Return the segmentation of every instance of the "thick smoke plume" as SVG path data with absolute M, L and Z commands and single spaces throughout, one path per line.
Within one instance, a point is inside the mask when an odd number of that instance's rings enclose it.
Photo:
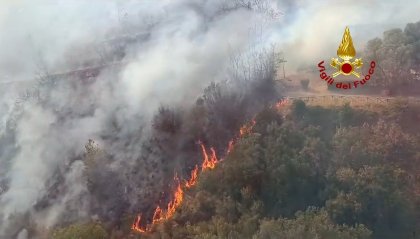
M 0 223 L 0 236 L 5 237 L 23 236 L 28 232 L 21 229 L 29 224 L 38 231 L 70 222 L 90 219 L 94 214 L 111 221 L 121 217 L 122 208 L 143 209 L 136 205 L 142 202 L 142 192 L 130 192 L 135 188 L 141 188 L 144 178 L 153 177 L 153 173 L 141 175 L 132 166 L 145 167 L 136 163 L 144 153 L 144 141 L 150 134 L 152 116 L 161 105 L 189 108 L 210 82 L 220 82 L 235 81 L 235 73 L 250 76 L 258 70 L 244 64 L 253 65 L 256 61 L 255 54 L 268 46 L 260 40 L 267 33 L 257 30 L 263 26 L 267 30 L 270 26 L 266 23 L 274 19 L 263 12 L 269 8 L 275 9 L 276 5 L 268 2 L 264 6 L 253 10 L 254 4 L 231 3 L 227 1 L 172 1 L 132 3 L 94 1 L 89 3 L 61 1 L 57 2 L 42 2 L 38 5 L 29 1 L 6 3 L 6 10 L 2 10 L 1 17 L 2 34 L 0 68 L 2 76 L 1 126 Z M 100 146 L 106 146 L 108 156 L 88 155 L 99 146 L 87 139 L 95 139 Z M 130 181 L 133 174 L 137 176 L 136 181 Z M 84 69 L 94 67 L 98 69 L 84 71 Z M 231 68 L 234 60 L 236 69 Z M 114 205 L 107 208 L 101 205 Z

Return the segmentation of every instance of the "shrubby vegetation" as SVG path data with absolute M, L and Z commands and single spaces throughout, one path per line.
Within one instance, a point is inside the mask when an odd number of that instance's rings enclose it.
M 214 170 L 202 173 L 196 186 L 186 192 L 182 206 L 171 220 L 154 226 L 152 234 L 132 234 L 127 226 L 121 237 L 115 236 L 110 238 L 126 238 L 130 233 L 132 238 L 192 238 L 196 239 L 237 238 L 263 239 L 278 238 L 292 239 L 309 238 L 381 239 L 408 238 L 419 238 L 420 214 L 420 195 L 419 191 L 420 153 L 417 147 L 420 139 L 415 130 L 417 119 L 413 113 L 420 113 L 420 108 L 405 102 L 399 102 L 371 111 L 353 108 L 348 105 L 332 108 L 308 106 L 303 101 L 295 101 L 292 105 L 284 107 L 280 112 L 271 107 L 266 108 L 256 115 L 253 132 L 237 141 L 233 150 Z M 74 238 L 69 235 L 80 235 L 80 238 L 99 238 L 106 235 L 100 227 L 80 224 L 57 230 L 53 238 Z M 170 117 L 172 123 L 177 121 Z M 83 233 L 91 235 L 87 237 Z
M 258 120 L 253 133 L 241 139 L 236 145 L 232 153 L 212 171 L 200 174 L 198 186 L 189 191 L 182 206 L 173 219 L 154 228 L 154 232 L 149 235 L 138 235 L 145 238 L 288 238 L 364 238 L 382 239 L 391 238 L 419 238 L 419 196 L 418 192 L 419 152 L 416 148 L 420 138 L 413 131 L 404 129 L 398 122 L 399 117 L 405 118 L 409 112 L 415 112 L 415 106 L 406 105 L 411 111 L 397 113 L 385 121 L 380 113 L 354 109 L 347 105 L 336 108 L 311 107 L 300 101 L 296 101 L 289 109 L 281 113 L 268 108 L 256 116 Z M 394 111 L 396 106 L 384 106 L 383 111 Z M 413 125 L 416 118 L 411 118 Z
M 420 49 L 420 22 L 406 24 L 404 30 L 397 28 L 385 31 L 382 38 L 377 38 L 373 39 L 368 42 L 364 56 L 365 60 L 373 60 L 377 62 L 374 80 L 368 84 L 379 86 L 401 87 L 406 86 L 413 87 L 413 84 L 418 84 L 420 80 L 420 59 L 418 53 Z M 367 61 L 366 64 L 368 68 Z
M 186 193 L 185 201 L 173 219 L 155 227 L 153 233 L 134 237 L 155 238 L 198 238 L 202 239 L 223 238 L 327 238 L 381 239 L 392 238 L 419 238 L 419 179 L 420 153 L 417 148 L 420 138 L 412 129 L 417 121 L 412 112 L 419 112 L 418 108 L 402 102 L 385 106 L 375 112 L 352 108 L 348 105 L 335 108 L 311 107 L 300 101 L 295 101 L 291 106 L 280 112 L 271 108 L 265 108 L 255 118 L 257 122 L 252 133 L 239 140 L 227 158 L 214 169 L 200 175 L 198 185 Z M 106 232 L 96 224 L 78 224 L 56 231 L 53 238 L 72 238 L 78 234 L 82 238 L 106 238 Z M 170 131 L 176 120 L 172 117 L 165 127 Z M 387 117 L 382 116 L 383 112 L 387 112 Z M 130 233 L 127 227 L 125 233 Z M 405 111 L 400 108 L 410 109 Z
M 420 142 L 419 107 L 402 100 L 376 108 L 353 108 L 349 105 L 330 108 L 306 105 L 303 101 L 296 101 L 279 112 L 272 106 L 278 96 L 274 84 L 274 72 L 265 70 L 266 74 L 258 74 L 257 81 L 243 81 L 244 88 L 240 91 L 228 90 L 226 83 L 211 84 L 191 109 L 179 109 L 162 106 L 153 118 L 150 137 L 144 141 L 138 141 L 142 148 L 142 155 L 134 155 L 134 166 L 127 166 L 129 173 L 122 175 L 106 167 L 116 155 L 108 155 L 106 150 L 98 150 L 92 142 L 88 143 L 85 158 L 87 187 L 91 195 L 91 214 L 97 216 L 104 224 L 95 224 L 95 231 L 90 231 L 93 224 L 77 224 L 58 229 L 52 234 L 54 239 L 91 238 L 132 238 L 211 239 L 215 238 L 244 239 L 288 239 L 315 238 L 332 239 L 336 238 L 353 239 L 420 239 L 420 151 L 417 146 Z M 201 174 L 195 187 L 186 191 L 182 205 L 171 220 L 154 226 L 151 233 L 135 234 L 129 228 L 138 212 L 142 212 L 146 220 L 150 220 L 157 202 L 163 205 L 169 200 L 168 196 L 162 197 L 161 191 L 169 192 L 173 189 L 174 171 L 182 179 L 188 178 L 193 167 L 201 161 L 201 152 L 197 140 L 215 148 L 218 155 L 225 155 L 229 139 L 236 138 L 239 127 L 252 118 L 256 121 L 252 133 L 236 141 L 234 149 L 215 169 Z M 368 44 L 367 55 L 371 54 L 388 71 L 378 68 L 378 75 L 387 79 L 383 81 L 384 86 L 391 86 L 394 81 L 417 83 L 419 62 L 414 53 L 418 46 L 418 23 L 408 25 L 404 31 L 394 30 L 384 33 L 384 40 L 376 39 Z M 405 73 L 396 73 L 391 66 L 396 62 L 401 65 Z M 127 139 L 115 138 L 111 132 L 107 136 L 109 141 L 123 141 Z M 391 50 L 397 54 L 384 59 Z M 411 61 L 405 61 L 407 55 Z

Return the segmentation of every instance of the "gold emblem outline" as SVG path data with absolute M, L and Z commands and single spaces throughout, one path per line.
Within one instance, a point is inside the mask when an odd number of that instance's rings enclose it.
M 360 73 L 356 72 L 355 69 L 360 69 L 363 65 L 363 63 L 362 58 L 359 58 L 355 59 L 352 63 L 351 59 L 355 57 L 356 53 L 356 51 L 353 45 L 353 43 L 349 28 L 346 26 L 341 43 L 337 50 L 337 55 L 339 58 L 332 58 L 331 61 L 330 65 L 337 70 L 334 74 L 333 72 L 333 77 L 335 77 L 341 74 L 347 76 L 352 74 L 359 78 L 360 78 Z M 347 73 L 342 71 L 342 66 L 345 64 L 350 64 L 352 67 L 351 71 Z M 340 57 L 344 61 L 340 61 L 339 59 Z

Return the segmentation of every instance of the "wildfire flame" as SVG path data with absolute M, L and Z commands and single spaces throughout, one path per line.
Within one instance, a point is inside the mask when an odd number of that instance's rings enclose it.
M 138 215 L 135 221 L 132 225 L 131 229 L 135 231 L 143 233 L 147 231 L 144 227 L 143 229 L 140 225 L 141 223 L 141 215 Z
M 177 209 L 181 205 L 183 200 L 184 192 L 182 189 L 181 184 L 177 176 L 176 175 L 174 179 L 177 183 L 177 188 L 174 193 L 173 200 L 169 202 L 165 211 L 160 208 L 160 206 L 157 206 L 154 212 L 152 220 L 152 224 L 145 226 L 147 227 L 142 227 L 141 224 L 141 215 L 138 216 L 132 226 L 132 230 L 136 231 L 141 233 L 150 232 L 152 228 L 152 225 L 160 223 L 171 218 L 175 213 Z
M 256 123 L 257 122 L 253 119 L 249 124 L 246 124 L 241 127 L 239 133 L 240 133 L 240 137 L 245 136 L 243 135 L 248 134 L 252 132 L 252 130 Z
M 211 152 L 210 158 L 206 150 L 204 145 L 201 142 L 200 145 L 201 146 L 204 159 L 202 165 L 202 172 L 208 169 L 214 169 L 218 161 L 214 148 L 210 148 Z
M 289 103 L 288 99 L 283 99 L 279 101 L 275 104 L 275 108 L 278 110 L 282 109 L 281 108 Z
M 197 181 L 199 168 L 197 164 L 194 169 L 191 173 L 191 178 L 182 185 L 181 184 L 179 179 L 176 175 L 173 180 L 178 183 L 175 191 L 173 195 L 173 200 L 168 203 L 166 210 L 164 210 L 159 206 L 156 207 L 153 214 L 152 223 L 143 228 L 141 225 L 141 215 L 138 215 L 131 228 L 135 231 L 141 233 L 150 232 L 153 225 L 161 223 L 173 217 L 177 209 L 181 206 L 184 196 L 184 191 L 182 186 L 188 189 L 195 185 Z M 203 155 L 203 161 L 201 170 L 202 172 L 207 170 L 214 169 L 216 165 L 219 161 L 216 154 L 214 148 L 210 148 L 211 154 L 208 154 L 204 144 L 200 143 Z
M 158 205 L 156 208 L 153 217 L 152 224 L 156 224 L 166 220 L 172 217 L 175 213 L 177 208 L 182 204 L 183 198 L 184 193 L 181 187 L 181 185 L 178 178 L 176 176 L 175 179 L 178 183 L 177 189 L 174 193 L 174 199 L 170 202 L 168 203 L 166 211 L 163 211 Z
M 188 188 L 190 188 L 196 184 L 198 177 L 198 171 L 199 169 L 197 164 L 194 169 L 191 173 L 191 175 L 190 180 L 189 180 L 185 183 L 185 187 Z
M 144 227 L 141 226 L 141 222 L 142 214 L 138 215 L 131 227 L 133 231 L 140 233 L 144 233 L 151 232 L 153 226 L 169 219 L 173 217 L 177 209 L 181 206 L 184 196 L 183 187 L 188 189 L 195 185 L 198 179 L 199 169 L 198 165 L 192 170 L 190 179 L 181 185 L 179 178 L 175 175 L 174 180 L 177 184 L 176 189 L 173 194 L 173 198 L 168 204 L 165 211 L 159 206 L 156 207 L 153 214 L 152 223 Z M 210 148 L 210 155 L 207 151 L 203 143 L 199 142 L 202 151 L 203 157 L 203 162 L 201 166 L 201 172 L 207 171 L 215 168 L 220 161 L 217 157 L 216 152 L 214 148 Z M 256 121 L 252 120 L 249 124 L 246 124 L 240 128 L 239 138 L 247 134 L 251 133 Z M 228 145 L 227 154 L 229 154 L 233 149 L 236 140 L 230 140 Z

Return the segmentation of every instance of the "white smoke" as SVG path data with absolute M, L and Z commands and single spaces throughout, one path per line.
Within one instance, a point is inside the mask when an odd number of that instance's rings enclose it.
M 7 186 L 0 196 L 0 236 L 7 237 L 16 235 L 25 224 L 15 218 L 26 215 L 42 227 L 53 227 L 67 211 L 76 210 L 76 215 L 83 219 L 86 207 L 81 204 L 79 208 L 74 208 L 86 191 L 82 181 L 76 181 L 83 171 L 80 161 L 74 159 L 80 156 L 88 139 L 98 137 L 109 128 L 109 119 L 114 118 L 121 127 L 120 136 L 136 131 L 141 124 L 148 122 L 160 104 L 185 107 L 191 104 L 209 82 L 226 80 L 225 71 L 230 62 L 233 53 L 247 51 L 257 37 L 252 30 L 260 23 L 268 27 L 265 17 L 260 13 L 245 8 L 225 9 L 229 1 L 162 1 L 158 3 L 146 2 L 142 3 L 109 1 L 72 2 L 64 1 L 39 1 L 37 5 L 32 1 L 5 2 L 1 12 L 0 23 L 2 36 L 0 47 L 0 66 L 1 82 L 20 82 L 33 79 L 39 73 L 43 81 L 33 91 L 35 97 L 30 97 L 17 107 L 14 103 L 18 93 L 9 84 L 5 84 L 7 94 L 1 102 L 2 136 L 4 140 L 0 162 L 3 168 L 0 180 Z M 147 40 L 126 48 L 124 62 L 129 62 L 118 70 L 104 69 L 93 83 L 81 84 L 77 79 L 70 77 L 58 80 L 52 86 L 48 85 L 48 75 L 84 67 L 89 63 L 102 64 L 101 55 L 95 55 L 95 49 L 101 51 L 103 40 L 136 34 L 147 35 Z M 54 183 L 56 172 L 66 172 L 63 178 L 65 189 L 57 189 L 62 195 L 55 197 L 54 202 L 36 209 L 38 202 L 48 196 L 48 190 Z M 133 155 L 141 151 L 137 141 L 123 147 L 134 150 Z M 8 125 L 11 111 L 16 114 L 14 126 Z M 26 233 L 19 233 L 20 238 Z
M 273 38 L 281 45 L 288 61 L 287 65 L 289 70 L 294 70 L 302 64 L 309 65 L 313 65 L 323 59 L 330 58 L 336 55 L 336 51 L 341 40 L 345 27 L 349 26 L 357 54 L 361 53 L 367 41 L 376 37 L 382 37 L 382 33 L 387 30 L 394 28 L 404 28 L 407 23 L 420 21 L 417 9 L 420 9 L 420 2 L 415 0 L 401 1 L 364 0 L 352 1 L 342 1 L 326 0 L 320 1 L 298 0 L 296 1 L 281 1 L 279 6 L 286 13 L 278 29 L 274 34 Z

